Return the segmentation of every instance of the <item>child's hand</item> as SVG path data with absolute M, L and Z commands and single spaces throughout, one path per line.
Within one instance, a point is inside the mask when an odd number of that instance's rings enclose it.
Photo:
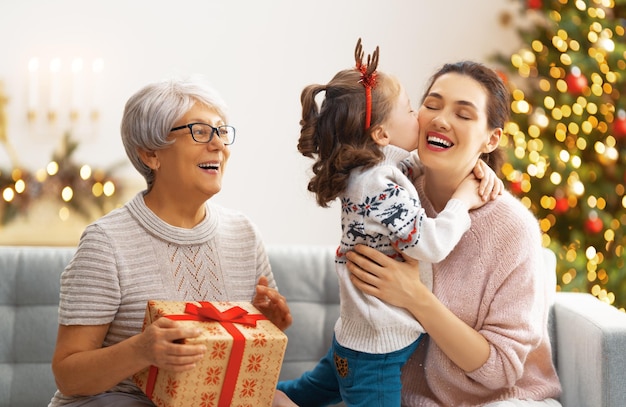
M 479 192 L 480 182 L 474 174 L 475 173 L 471 173 L 467 175 L 457 188 L 451 198 L 458 199 L 465 202 L 470 210 L 479 208 L 484 205 L 487 201 L 483 199 Z
M 479 159 L 473 171 L 476 178 L 480 180 L 478 192 L 484 202 L 490 199 L 494 199 L 499 195 L 501 195 L 504 188 L 503 182 L 497 177 L 495 173 L 483 160 Z
M 414 183 L 419 176 L 423 174 L 423 165 L 419 159 L 419 157 L 416 151 L 413 151 L 408 158 L 400 162 L 400 167 L 410 180 Z

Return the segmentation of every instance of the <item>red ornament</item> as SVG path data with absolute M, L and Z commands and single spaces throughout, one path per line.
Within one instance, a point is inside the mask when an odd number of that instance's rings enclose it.
M 496 73 L 500 78 L 505 85 L 508 84 L 508 78 L 507 73 L 501 70 L 495 70 Z
M 561 197 L 556 199 L 556 203 L 555 205 L 554 212 L 558 214 L 562 214 L 566 212 L 569 208 L 569 202 L 567 198 L 565 197 Z
M 521 181 L 513 181 L 510 184 L 510 188 L 512 193 L 516 195 L 520 195 L 522 194 Z
M 604 226 L 602 220 L 600 219 L 595 211 L 592 211 L 589 216 L 589 218 L 585 221 L 584 226 L 586 232 L 592 234 L 598 234 L 603 230 Z
M 527 0 L 527 7 L 530 9 L 540 9 L 542 6 L 542 0 Z
M 577 95 L 582 94 L 583 90 L 587 87 L 588 83 L 587 79 L 580 71 L 577 67 L 573 67 L 571 72 L 566 75 L 565 79 L 568 89 L 571 94 Z
M 623 110 L 619 110 L 617 116 L 614 121 L 613 124 L 613 135 L 618 138 L 626 137 L 626 112 Z

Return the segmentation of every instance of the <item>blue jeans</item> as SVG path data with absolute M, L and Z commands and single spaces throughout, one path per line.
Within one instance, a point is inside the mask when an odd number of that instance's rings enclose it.
M 423 335 L 414 342 L 405 348 L 386 354 L 374 354 L 364 353 L 345 348 L 338 344 L 334 338 L 328 353 L 322 358 L 313 370 L 305 372 L 300 378 L 292 380 L 279 382 L 277 388 L 283 392 L 300 407 L 316 407 L 339 403 L 343 401 L 348 407 L 379 407 L 400 406 L 401 398 L 401 368 L 416 349 Z

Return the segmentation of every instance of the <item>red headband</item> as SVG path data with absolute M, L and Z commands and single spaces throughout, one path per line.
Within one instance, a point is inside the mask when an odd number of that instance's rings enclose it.
M 379 51 L 379 47 L 377 46 L 373 54 L 367 56 L 367 64 L 363 64 L 363 58 L 364 54 L 362 50 L 361 40 L 359 37 L 355 51 L 356 68 L 361 74 L 360 82 L 365 87 L 366 99 L 365 131 L 369 128 L 371 123 L 372 99 L 372 90 L 376 85 L 376 81 L 377 75 L 376 70 L 378 62 Z

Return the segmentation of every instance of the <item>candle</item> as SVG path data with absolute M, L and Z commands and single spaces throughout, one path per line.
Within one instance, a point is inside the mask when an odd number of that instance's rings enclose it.
M 60 106 L 60 90 L 60 76 L 61 62 L 60 58 L 55 58 L 51 60 L 50 67 L 50 96 L 49 107 L 51 113 L 56 114 Z
M 99 109 L 101 104 L 102 92 L 102 78 L 101 78 L 104 65 L 102 58 L 97 58 L 92 62 L 93 82 L 92 109 L 91 116 L 93 121 L 99 119 Z
M 82 101 L 83 87 L 82 80 L 83 60 L 80 58 L 75 58 L 72 62 L 71 68 L 72 74 L 72 84 L 70 106 L 70 116 L 72 120 L 78 119 L 79 111 Z
M 38 69 L 39 71 L 39 58 L 34 57 L 29 60 L 28 66 L 29 74 L 28 99 L 28 111 L 34 113 L 37 109 L 39 102 L 38 98 L 39 94 Z

